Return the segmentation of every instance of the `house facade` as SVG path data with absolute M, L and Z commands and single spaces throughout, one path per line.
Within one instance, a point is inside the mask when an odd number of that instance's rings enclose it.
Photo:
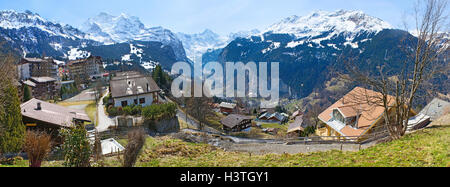
M 219 106 L 220 110 L 221 113 L 230 114 L 234 113 L 236 111 L 237 105 L 233 103 L 222 102 Z
M 252 126 L 252 117 L 240 115 L 232 114 L 228 116 L 221 120 L 221 122 L 223 126 L 223 130 L 226 132 L 239 132 Z
M 139 73 L 135 72 L 126 72 L 117 74 L 110 82 L 110 89 L 114 107 L 122 107 L 134 105 L 148 106 L 154 103 L 159 103 L 158 95 L 161 90 L 150 76 L 143 75 Z
M 102 58 L 97 56 L 90 56 L 89 58 L 77 60 L 67 62 L 67 66 L 70 75 L 73 80 L 77 80 L 85 84 L 89 83 L 92 78 L 94 76 L 103 74 L 104 70 L 102 60 Z
M 32 77 L 50 77 L 55 79 L 59 79 L 58 72 L 58 66 L 52 58 L 22 58 L 18 65 L 17 66 L 18 75 L 20 80 L 26 80 L 31 78 Z
M 30 88 L 31 94 L 33 97 L 38 99 L 45 100 L 53 99 L 53 95 L 54 97 L 56 93 L 57 95 L 56 82 L 57 80 L 51 77 L 32 77 L 28 80 L 24 81 L 22 81 L 22 84 L 27 86 Z

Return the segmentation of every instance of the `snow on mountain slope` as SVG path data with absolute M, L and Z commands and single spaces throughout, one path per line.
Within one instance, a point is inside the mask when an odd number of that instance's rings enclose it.
M 235 33 L 231 33 L 227 36 L 223 36 L 219 35 L 208 29 L 207 28 L 204 32 L 196 34 L 177 33 L 178 38 L 182 41 L 188 58 L 193 60 L 195 56 L 196 59 L 200 58 L 204 53 L 211 49 L 215 49 L 222 48 L 229 44 L 233 40 L 240 37 L 245 38 L 261 32 L 257 30 L 247 31 L 242 31 Z
M 179 60 L 184 60 L 185 56 L 185 52 L 181 41 L 177 37 L 176 35 L 169 30 L 162 27 L 156 27 L 148 28 L 140 21 L 138 17 L 122 14 L 118 16 L 113 16 L 106 13 L 101 13 L 95 17 L 89 19 L 83 24 L 82 29 L 84 32 L 88 33 L 88 38 L 97 41 L 107 44 L 120 43 L 136 40 L 137 41 L 156 41 L 171 46 L 174 50 L 176 55 Z
M 29 11 L 23 13 L 19 13 L 13 10 L 6 10 L 4 11 L 0 11 L 0 28 L 12 30 L 12 29 L 31 28 L 37 28 L 48 33 L 52 36 L 60 36 L 65 38 L 69 38 L 73 40 L 78 39 L 85 39 L 85 34 L 79 30 L 68 25 L 61 26 L 63 25 L 49 21 L 44 19 L 38 14 L 33 13 Z
M 342 34 L 345 36 L 346 41 L 351 43 L 357 36 L 363 32 L 372 33 L 377 33 L 384 29 L 392 29 L 393 27 L 388 23 L 380 19 L 368 15 L 361 11 L 352 11 L 340 10 L 335 12 L 319 11 L 314 12 L 306 16 L 301 17 L 297 16 L 293 16 L 286 18 L 279 22 L 271 26 L 262 33 L 267 33 L 292 34 L 298 39 L 305 38 L 311 39 L 317 37 L 320 39 L 316 39 L 315 43 L 320 43 L 321 40 L 330 39 Z M 297 44 L 293 43 L 289 46 L 294 46 Z M 325 37 L 323 33 L 327 33 Z
M 186 51 L 187 57 L 193 60 L 196 58 L 198 59 L 204 53 L 209 49 L 211 49 L 220 48 L 225 46 L 228 39 L 227 37 L 222 37 L 208 29 L 207 28 L 204 32 L 197 34 L 191 34 L 177 33 L 178 38 L 182 41 Z

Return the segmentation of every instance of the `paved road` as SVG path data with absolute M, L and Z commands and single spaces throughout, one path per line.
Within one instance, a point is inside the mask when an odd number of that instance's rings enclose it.
M 95 94 L 93 93 L 95 93 L 92 89 L 88 89 L 81 92 L 81 93 L 73 97 L 66 100 L 64 101 L 67 102 L 71 102 L 88 101 L 95 100 Z
M 177 110 L 177 115 L 178 119 L 185 122 L 189 125 L 197 129 L 199 129 L 200 125 L 199 124 L 196 120 L 194 120 L 190 117 L 188 116 L 186 120 L 186 115 L 183 111 L 179 110 Z M 203 131 L 210 133 L 220 133 L 220 132 L 213 128 L 209 127 L 205 125 L 204 124 Z
M 96 128 L 99 132 L 103 132 L 107 130 L 110 126 L 114 126 L 115 125 L 115 121 L 106 114 L 104 105 L 103 104 L 103 98 L 109 95 L 109 91 L 108 89 L 105 95 L 101 98 L 97 106 L 97 112 L 98 120 L 98 124 Z

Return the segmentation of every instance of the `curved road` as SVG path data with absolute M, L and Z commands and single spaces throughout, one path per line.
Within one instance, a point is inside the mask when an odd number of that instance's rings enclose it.
M 115 126 L 115 120 L 111 118 L 106 114 L 104 105 L 103 104 L 103 99 L 109 94 L 109 90 L 107 88 L 107 92 L 104 95 L 99 101 L 97 105 L 97 110 L 98 124 L 96 128 L 98 131 L 99 132 L 103 132 L 107 130 L 111 126 Z

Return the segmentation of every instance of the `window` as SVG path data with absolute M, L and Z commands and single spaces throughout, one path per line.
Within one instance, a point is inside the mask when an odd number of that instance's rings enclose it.
M 344 123 L 345 123 L 344 118 L 340 112 L 336 109 L 334 110 L 333 111 L 333 115 L 336 120 L 341 122 Z
M 140 98 L 139 101 L 140 104 L 144 104 L 146 102 L 145 99 L 146 98 Z
M 128 102 L 126 101 L 122 101 L 121 103 L 122 107 L 128 106 Z
M 136 99 L 134 99 L 134 104 L 137 105 L 138 104 L 138 100 Z

